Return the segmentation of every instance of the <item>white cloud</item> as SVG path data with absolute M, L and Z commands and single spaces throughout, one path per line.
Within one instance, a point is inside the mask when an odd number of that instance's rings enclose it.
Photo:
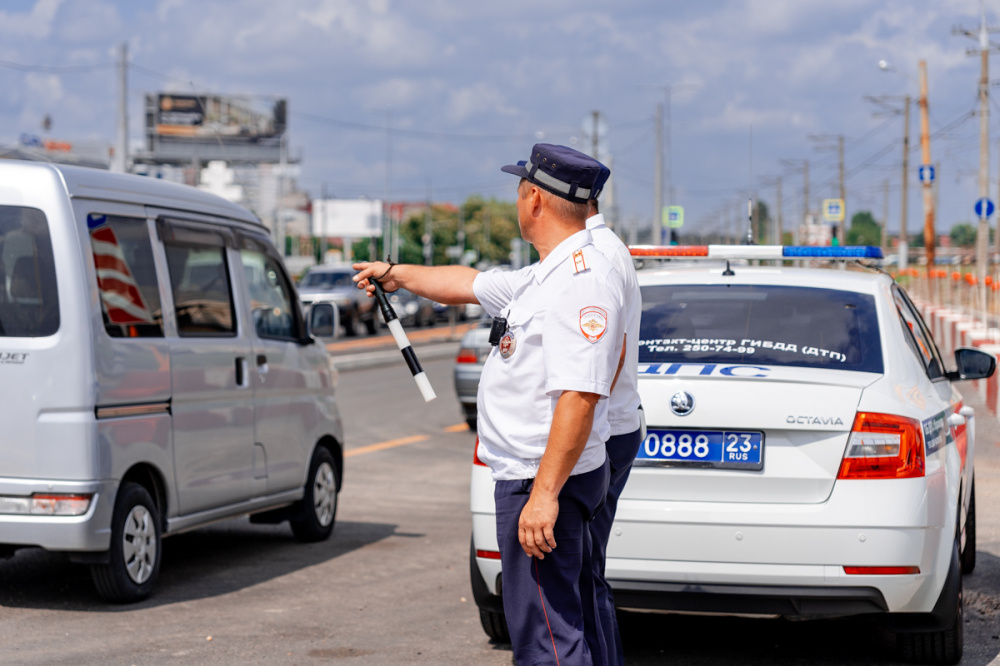
M 0 33 L 17 37 L 25 36 L 35 38 L 43 38 L 49 36 L 58 9 L 63 0 L 38 0 L 29 13 L 19 13 L 0 11 Z

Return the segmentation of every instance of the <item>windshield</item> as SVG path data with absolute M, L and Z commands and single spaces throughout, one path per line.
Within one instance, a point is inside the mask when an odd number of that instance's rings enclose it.
M 42 212 L 36 209 L 13 206 L 0 206 L 0 337 L 40 337 L 54 334 L 59 329 L 59 308 L 53 254 L 47 220 Z
M 335 272 L 324 271 L 320 272 L 310 272 L 302 278 L 301 286 L 306 287 L 321 288 L 325 289 L 354 287 L 351 272 Z
M 642 287 L 643 308 L 640 328 L 639 363 L 747 363 L 757 365 L 795 366 L 882 373 L 883 365 L 874 297 L 840 290 L 764 285 L 664 285 Z

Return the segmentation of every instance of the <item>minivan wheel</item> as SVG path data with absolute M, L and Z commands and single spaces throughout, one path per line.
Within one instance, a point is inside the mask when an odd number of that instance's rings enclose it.
M 153 591 L 158 575 L 161 556 L 160 522 L 159 511 L 146 489 L 137 483 L 126 483 L 119 488 L 112 520 L 112 532 L 108 563 L 91 565 L 91 575 L 100 597 L 115 603 L 131 603 L 144 599 Z
M 293 533 L 297 540 L 304 542 L 313 542 L 325 540 L 330 536 L 334 526 L 337 506 L 338 492 L 335 460 L 327 448 L 319 446 L 314 451 L 310 465 L 308 479 L 303 498 L 295 505 L 290 523 Z

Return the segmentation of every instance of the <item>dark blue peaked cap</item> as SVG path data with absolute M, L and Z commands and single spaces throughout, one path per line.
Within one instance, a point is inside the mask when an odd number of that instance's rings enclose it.
M 597 199 L 610 175 L 610 170 L 606 166 L 590 156 L 565 146 L 539 143 L 534 145 L 529 161 L 520 161 L 515 165 L 503 166 L 501 170 L 523 178 L 560 197 L 576 203 L 585 203 L 591 199 Z

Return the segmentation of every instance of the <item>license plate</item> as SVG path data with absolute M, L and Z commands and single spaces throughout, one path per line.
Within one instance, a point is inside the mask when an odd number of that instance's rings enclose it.
M 763 433 L 754 431 L 683 430 L 670 429 L 649 429 L 634 463 L 641 466 L 675 466 L 757 470 L 763 469 Z

